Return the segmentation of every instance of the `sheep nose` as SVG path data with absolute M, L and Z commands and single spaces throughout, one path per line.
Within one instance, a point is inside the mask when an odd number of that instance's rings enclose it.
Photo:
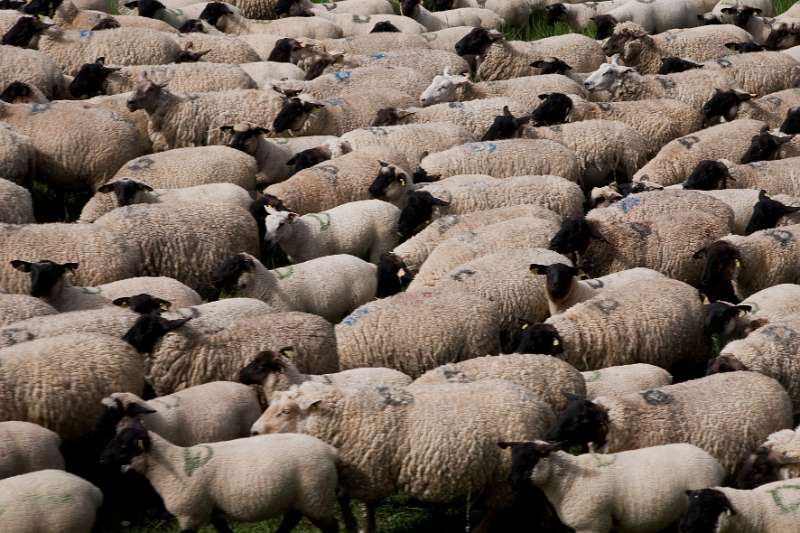
M 260 433 L 256 430 L 251 430 L 250 435 L 253 436 L 258 436 L 259 434 Z

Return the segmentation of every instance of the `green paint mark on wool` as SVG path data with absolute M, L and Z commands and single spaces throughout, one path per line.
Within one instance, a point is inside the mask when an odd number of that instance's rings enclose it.
M 800 509 L 800 485 L 786 485 L 767 491 L 772 497 L 781 512 L 785 514 L 792 513 Z
M 62 505 L 70 504 L 74 501 L 74 497 L 70 494 L 64 493 L 62 494 L 32 494 L 26 495 L 21 498 L 22 501 L 28 503 L 34 503 L 38 504 L 42 502 L 47 504 Z
M 279 280 L 287 279 L 293 275 L 294 271 L 293 265 L 288 267 L 275 269 L 273 271 L 278 279 Z
M 331 221 L 330 214 L 326 213 L 321 213 L 317 214 L 308 214 L 307 216 L 316 220 L 320 225 L 320 231 L 326 231 L 330 229 L 331 225 Z
M 613 465 L 616 461 L 616 456 L 599 454 L 592 453 L 591 455 L 596 467 L 602 468 L 607 467 Z
M 194 472 L 209 462 L 213 456 L 214 452 L 212 447 L 207 445 L 202 445 L 184 449 L 184 470 L 188 478 L 191 477 Z M 205 450 L 205 454 L 204 456 L 203 450 Z
M 584 380 L 586 383 L 598 381 L 601 379 L 601 373 L 598 371 L 592 371 L 592 372 L 585 374 Z

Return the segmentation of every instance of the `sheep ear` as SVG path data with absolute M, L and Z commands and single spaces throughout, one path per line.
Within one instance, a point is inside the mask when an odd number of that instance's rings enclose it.
M 97 192 L 104 193 L 109 193 L 114 191 L 114 183 L 108 183 L 101 186 L 97 189 Z
M 752 312 L 752 306 L 747 304 L 741 304 L 734 307 L 739 310 L 740 314 L 744 314 Z
M 69 271 L 73 272 L 78 269 L 79 265 L 78 263 L 65 263 L 60 265 L 60 266 Z
M 26 261 L 20 260 L 12 260 L 10 263 L 13 268 L 21 272 L 25 272 L 26 273 L 30 272 L 31 268 L 30 269 L 31 263 Z
M 547 274 L 548 266 L 544 265 L 536 264 L 532 264 L 529 266 L 529 270 L 533 273 L 537 275 L 545 275 Z
M 316 398 L 303 398 L 298 401 L 300 408 L 304 411 L 308 411 L 316 407 L 320 407 L 323 400 Z
M 130 403 L 125 410 L 125 414 L 128 416 L 133 417 L 141 415 L 152 414 L 156 412 L 156 411 L 138 403 Z
M 125 6 L 126 7 L 130 9 L 134 9 L 139 7 L 139 1 L 137 0 L 134 0 L 127 2 L 124 4 Z
M 129 307 L 130 297 L 121 297 L 112 301 L 113 304 L 120 307 Z
M 158 303 L 159 306 L 162 311 L 168 311 L 171 307 L 171 302 L 158 298 L 154 298 L 155 302 Z
M 693 259 L 698 259 L 703 258 L 706 256 L 707 250 L 706 248 L 703 248 L 698 250 L 692 255 Z

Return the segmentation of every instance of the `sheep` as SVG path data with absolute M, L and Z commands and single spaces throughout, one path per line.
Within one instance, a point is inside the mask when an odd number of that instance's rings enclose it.
M 748 334 L 745 338 L 731 341 L 720 350 L 720 357 L 712 371 L 725 371 L 731 369 L 759 372 L 778 381 L 785 387 L 791 398 L 794 413 L 800 412 L 800 384 L 796 378 L 795 361 L 797 343 L 795 339 L 798 323 L 796 314 L 788 314 L 783 318 L 769 319 L 768 323 Z
M 267 207 L 265 240 L 271 245 L 280 247 L 290 261 L 297 263 L 329 255 L 346 254 L 369 260 L 370 263 L 377 263 L 380 257 L 394 248 L 398 244 L 397 225 L 400 215 L 400 210 L 392 204 L 379 200 L 366 200 L 357 202 L 350 202 L 324 212 L 308 214 L 302 217 L 288 211 L 278 211 Z
M 70 85 L 70 90 L 74 97 L 95 96 L 103 94 L 116 94 L 132 91 L 143 74 L 157 84 L 167 83 L 172 91 L 181 92 L 191 92 L 195 91 L 212 92 L 241 89 L 255 89 L 258 85 L 237 65 L 210 63 L 184 63 L 167 65 L 145 66 L 114 68 L 106 67 L 103 62 L 83 65 Z
M 0 327 L 4 327 L 12 323 L 34 317 L 39 316 L 53 315 L 58 313 L 53 307 L 37 298 L 26 295 L 18 294 L 6 294 L 0 293 Z
M 177 189 L 217 183 L 230 183 L 239 186 L 248 191 L 254 191 L 256 187 L 257 162 L 253 157 L 239 150 L 224 146 L 206 146 L 200 147 L 180 148 L 143 156 L 130 160 L 122 166 L 114 177 L 106 185 L 124 178 L 128 178 L 147 185 L 154 189 Z
M 30 293 L 30 276 L 16 271 L 9 262 L 16 260 L 38 261 L 42 256 L 58 262 L 79 262 L 82 267 L 73 280 L 80 285 L 95 285 L 136 276 L 139 272 L 139 265 L 142 259 L 141 253 L 124 241 L 121 236 L 98 226 L 53 223 L 49 224 L 0 225 L 0 287 L 11 292 L 22 293 Z
M 736 118 L 747 118 L 764 122 L 772 129 L 780 128 L 787 116 L 795 107 L 800 105 L 800 89 L 786 89 L 755 99 L 752 94 L 741 91 L 715 91 L 714 95 L 703 105 L 703 114 L 705 123 L 710 124 L 724 120 L 730 121 Z
M 734 305 L 723 302 L 718 302 L 709 307 L 717 306 L 715 310 L 709 310 L 706 320 L 707 327 L 714 333 L 724 335 L 727 340 L 734 340 L 746 337 L 753 331 L 772 321 L 788 318 L 792 315 L 800 311 L 796 298 L 800 295 L 800 286 L 792 284 L 778 284 L 762 290 L 743 300 L 740 305 Z
M 767 125 L 760 121 L 748 119 L 738 119 L 731 122 L 714 126 L 674 140 L 662 147 L 659 153 L 633 175 L 634 181 L 654 183 L 665 186 L 673 185 L 684 182 L 702 160 L 711 160 L 721 158 L 728 158 L 737 162 L 741 161 L 748 152 L 752 138 L 767 129 Z
M 308 72 L 309 79 L 315 74 L 317 69 L 324 67 L 323 73 L 330 74 L 342 69 L 362 67 L 390 67 L 411 68 L 428 80 L 434 77 L 444 69 L 459 74 L 470 72 L 470 67 L 467 61 L 451 51 L 437 50 L 428 50 L 424 55 L 420 55 L 418 49 L 409 49 L 358 55 L 347 55 L 343 56 L 326 54 L 318 58 L 305 68 Z
M 456 52 L 461 56 L 474 55 L 480 57 L 480 65 L 477 71 L 478 78 L 485 81 L 507 79 L 531 74 L 530 62 L 550 57 L 558 57 L 580 72 L 592 71 L 604 63 L 605 57 L 601 45 L 593 39 L 579 34 L 571 34 L 545 38 L 530 42 L 516 41 L 506 41 L 498 31 L 476 28 L 455 45 Z
M 100 334 L 68 334 L 25 342 L 0 350 L 2 365 L 0 373 L 0 388 L 7 399 L 0 408 L 0 420 L 18 420 L 36 423 L 57 433 L 65 441 L 77 439 L 91 432 L 96 418 L 101 410 L 100 400 L 112 392 L 130 391 L 140 395 L 144 386 L 144 371 L 142 357 L 122 339 Z
M 656 0 L 647 4 L 635 1 L 630 1 L 618 6 L 604 14 L 591 18 L 597 29 L 596 37 L 601 40 L 610 37 L 617 24 L 631 21 L 638 24 L 649 33 L 660 33 L 675 28 L 690 28 L 699 25 L 699 17 L 707 11 L 700 2 L 694 2 L 690 0 L 669 1 L 661 0 Z
M 357 14 L 361 15 L 384 14 L 394 14 L 395 12 L 392 4 L 386 0 L 345 0 L 337 2 L 325 3 L 321 5 L 313 3 L 308 0 L 291 0 L 288 2 L 283 2 L 275 7 L 277 16 L 301 16 L 310 12 L 315 14 L 329 12 Z
M 342 37 L 370 34 L 375 25 L 382 22 L 389 22 L 403 33 L 414 34 L 422 34 L 430 30 L 429 28 L 410 17 L 392 14 L 357 15 L 342 13 L 330 12 L 321 15 L 323 19 L 332 22 L 341 29 Z M 309 37 L 315 37 L 320 39 L 329 38 L 335 38 L 339 36 L 313 36 L 309 35 Z M 434 28 L 438 30 L 442 28 Z
M 261 33 L 295 38 L 304 37 L 315 39 L 336 39 L 344 36 L 343 30 L 338 23 L 318 16 L 308 17 L 289 17 L 276 20 L 268 20 L 260 21 L 247 18 L 242 12 L 237 13 L 231 7 L 221 2 L 210 2 L 205 7 L 198 18 L 224 33 L 237 35 Z
M 238 64 L 256 62 L 266 60 L 256 48 L 255 43 L 257 35 L 250 36 L 254 39 L 249 39 L 245 36 L 215 35 L 195 32 L 178 36 L 177 41 L 184 48 L 195 48 L 204 52 L 209 51 L 202 56 L 204 62 Z
M 443 10 L 432 12 L 423 7 L 421 0 L 404 0 L 400 5 L 402 14 L 415 20 L 424 25 L 428 31 L 436 31 L 451 27 L 467 26 L 480 27 L 488 29 L 496 29 L 505 24 L 505 20 L 495 12 L 490 9 L 472 7 Z
M 252 201 L 250 194 L 240 186 L 229 183 L 216 183 L 176 189 L 154 189 L 148 185 L 134 180 L 125 178 L 110 182 L 98 188 L 97 192 L 82 209 L 78 222 L 87 223 L 93 222 L 108 212 L 118 207 L 143 203 L 154 204 L 168 204 L 188 202 L 199 205 L 212 203 L 248 209 Z
M 368 54 L 410 49 L 431 49 L 429 42 L 436 42 L 439 32 L 424 34 L 414 34 L 399 32 L 389 33 L 372 33 L 365 35 L 359 35 L 338 39 L 323 39 L 318 42 L 327 52 L 336 52 L 348 54 Z M 449 46 L 444 46 L 438 49 L 449 51 L 453 50 L 450 40 L 446 39 Z
M 389 89 L 414 97 L 422 91 L 429 84 L 429 79 L 419 72 L 412 68 L 391 66 L 364 66 L 346 70 L 338 70 L 334 73 L 320 75 L 312 80 L 299 83 L 295 82 L 288 82 L 284 84 L 275 84 L 278 86 L 285 85 L 294 90 L 302 90 L 303 94 L 309 97 L 320 99 L 329 99 L 339 97 L 345 98 L 352 94 L 361 94 L 369 90 L 378 90 Z
M 641 76 L 632 68 L 619 65 L 618 61 L 615 57 L 611 63 L 605 63 L 587 77 L 584 85 L 589 92 L 608 91 L 614 101 L 666 98 L 674 99 L 688 104 L 699 111 L 705 102 L 712 96 L 715 89 L 730 90 L 739 88 L 735 81 L 722 71 L 695 69 L 665 76 L 657 75 Z
M 516 100 L 504 97 L 496 97 L 462 102 L 458 101 L 437 104 L 419 108 L 412 107 L 404 109 L 388 108 L 379 110 L 373 123 L 373 127 L 381 128 L 400 125 L 429 124 L 441 127 L 446 123 L 461 130 L 465 130 L 470 138 L 458 143 L 451 144 L 438 150 L 425 150 L 429 153 L 445 150 L 455 145 L 461 145 L 481 139 L 491 125 L 494 117 L 502 113 L 504 109 L 510 109 L 516 114 L 521 114 L 529 111 L 529 106 L 520 103 Z M 426 148 L 424 144 L 420 143 L 420 148 Z
M 254 389 L 242 384 L 224 381 L 217 381 L 188 388 L 174 394 L 155 398 L 147 401 L 132 393 L 116 392 L 101 400 L 104 409 L 98 422 L 98 427 L 113 433 L 115 429 L 129 425 L 133 421 L 140 421 L 147 429 L 156 433 L 173 444 L 186 447 L 208 442 L 226 441 L 249 436 L 251 426 L 263 413 Z
M 96 515 L 103 502 L 103 493 L 95 486 L 78 476 L 59 470 L 48 469 L 12 477 L 0 482 L 0 506 L 3 510 L 4 529 L 21 533 L 33 533 L 37 531 L 67 531 L 77 533 L 90 533 L 95 523 Z
M 763 289 L 781 283 L 796 283 L 798 279 L 796 274 L 797 268 L 795 264 L 799 256 L 795 252 L 795 242 L 800 231 L 800 225 L 791 225 L 778 228 L 758 231 L 748 236 L 729 235 L 714 242 L 696 252 L 695 256 L 705 260 L 702 282 L 703 291 L 711 301 L 722 300 L 737 303 Z
M 64 460 L 59 449 L 61 442 L 60 438 L 55 432 L 32 423 L 16 421 L 0 422 L 0 433 L 3 437 L 3 459 L 0 465 L 0 480 L 30 472 L 49 469 L 64 470 Z
M 713 527 L 719 532 L 760 531 L 767 533 L 775 533 L 792 530 L 796 523 L 793 496 L 798 488 L 796 478 L 774 482 L 749 490 L 739 490 L 718 485 L 713 487 L 688 492 L 689 504 L 686 516 L 682 522 L 683 531 L 694 531 L 703 528 Z
M 101 295 L 117 305 L 128 306 L 128 301 L 137 295 L 145 293 L 170 304 L 175 308 L 197 306 L 202 303 L 202 299 L 194 290 L 174 279 L 166 277 L 136 277 L 105 284 L 94 287 Z
M 800 159 L 793 157 L 772 161 L 756 161 L 745 164 L 735 164 L 727 160 L 723 160 L 736 187 L 762 189 L 776 195 L 780 194 L 792 196 L 800 195 L 800 185 L 797 174 L 797 164 Z
M 305 72 L 295 65 L 291 64 L 266 61 L 257 61 L 239 64 L 239 67 L 255 82 L 257 87 L 261 89 L 268 89 L 276 80 L 303 80 L 305 76 Z
M 348 132 L 341 136 L 341 141 L 347 143 L 352 149 L 356 150 L 369 146 L 386 145 L 398 150 L 412 166 L 418 165 L 427 154 L 448 149 L 454 146 L 468 143 L 476 140 L 474 133 L 456 123 L 443 121 L 424 124 L 392 125 L 391 126 L 363 128 Z
M 606 1 L 579 3 L 555 3 L 545 6 L 545 23 L 549 26 L 553 26 L 559 22 L 563 22 L 577 32 L 584 32 L 594 23 L 593 18 L 598 15 L 603 15 L 624 4 L 630 0 L 607 0 Z
M 427 174 L 445 177 L 463 174 L 484 174 L 499 178 L 523 175 L 549 175 L 556 176 L 575 182 L 580 174 L 579 162 L 574 151 L 556 142 L 545 139 L 511 139 L 470 143 L 458 146 L 426 156 L 419 165 Z
M 47 183 L 65 189 L 95 189 L 114 174 L 125 162 L 148 152 L 146 142 L 134 125 L 111 111 L 93 108 L 81 108 L 69 103 L 33 104 L 8 104 L 0 101 L 0 119 L 30 139 L 36 155 L 37 173 L 46 177 Z M 54 123 L 70 125 L 65 129 L 52 129 Z
M 97 32 L 58 31 L 51 29 L 39 39 L 38 49 L 50 57 L 63 69 L 65 74 L 75 76 L 83 64 L 93 62 L 99 57 L 104 57 L 108 63 L 119 65 L 155 65 L 175 62 L 181 52 L 180 45 L 167 34 L 145 28 L 125 27 Z
M 381 109 L 392 107 L 406 107 L 412 104 L 413 98 L 406 94 L 387 88 L 376 93 L 370 91 L 349 93 L 346 97 L 337 97 L 320 100 L 304 96 L 287 98 L 284 102 L 279 114 L 271 125 L 274 135 L 325 135 L 340 136 L 350 131 L 371 126 L 376 113 Z
M 740 88 L 747 92 L 763 96 L 772 93 L 795 87 L 800 83 L 800 62 L 781 52 L 763 51 L 724 57 L 704 63 L 704 70 L 723 72 L 737 83 Z
M 408 376 L 395 370 L 384 368 L 358 368 L 330 374 L 316 375 L 302 374 L 292 362 L 294 351 L 289 346 L 277 353 L 273 351 L 264 351 L 259 354 L 247 365 L 239 371 L 239 382 L 248 385 L 259 385 L 265 397 L 269 401 L 276 392 L 288 390 L 294 385 L 299 385 L 308 381 L 330 384 L 341 389 L 350 389 L 372 384 L 376 385 L 405 386 L 412 384 L 412 379 Z
M 768 197 L 764 190 L 759 191 L 750 189 L 707 190 L 703 192 L 724 202 L 731 207 L 734 213 L 734 222 L 733 233 L 741 235 L 748 235 L 756 231 L 783 225 L 790 225 L 797 222 L 796 217 L 792 216 L 796 212 L 800 211 L 800 207 L 785 205 L 779 201 Z M 784 199 L 783 195 L 777 197 Z M 790 199 L 793 203 L 795 199 Z
M 0 87 L 5 88 L 14 81 L 20 81 L 38 89 L 49 99 L 65 96 L 66 92 L 65 80 L 61 68 L 48 56 L 38 51 L 25 49 L 13 46 L 0 45 Z
M 256 258 L 248 254 L 242 253 L 227 257 L 214 271 L 213 280 L 215 287 L 226 292 L 259 299 L 266 302 L 276 311 L 297 311 L 316 314 L 332 322 L 339 320 L 357 307 L 374 298 L 376 292 L 377 274 L 375 265 L 349 255 L 334 255 L 321 257 L 282 268 L 269 270 Z
M 594 279 L 578 279 L 578 270 L 568 263 L 558 262 L 553 264 L 537 263 L 533 262 L 529 267 L 532 273 L 546 276 L 546 294 L 550 317 L 558 315 L 576 304 L 590 299 L 606 290 L 622 288 L 628 283 L 646 280 L 657 280 L 666 278 L 663 274 L 647 268 L 639 268 L 627 269 Z
M 630 282 L 619 288 L 607 290 L 548 319 L 542 324 L 527 326 L 516 352 L 558 355 L 583 371 L 640 362 L 660 366 L 668 369 L 703 362 L 707 348 L 703 330 L 703 309 L 701 297 L 697 289 L 677 280 L 656 278 Z M 637 324 L 648 316 L 647 332 L 634 325 L 631 320 Z M 643 298 L 648 293 L 660 294 L 657 300 Z M 626 343 L 618 342 L 625 337 Z M 639 341 L 633 341 L 639 335 Z
M 142 353 L 152 353 L 149 359 L 148 377 L 157 395 L 171 394 L 188 387 L 218 380 L 236 381 L 240 370 L 263 351 L 292 345 L 295 355 L 294 361 L 300 371 L 310 373 L 328 373 L 340 371 L 337 356 L 337 343 L 332 325 L 319 316 L 296 312 L 280 313 L 274 312 L 231 320 L 223 326 L 207 321 L 181 327 L 180 322 L 186 323 L 186 318 L 176 321 L 167 321 L 155 315 L 141 315 L 125 336 Z
M 671 56 L 690 60 L 696 62 L 711 61 L 730 55 L 730 50 L 727 45 L 731 43 L 745 43 L 750 41 L 751 37 L 744 29 L 731 25 L 718 25 L 668 31 L 650 36 L 641 25 L 634 22 L 622 22 L 615 27 L 613 33 L 603 47 L 607 56 L 620 55 L 620 59 L 626 66 L 633 67 L 641 74 L 658 74 L 662 58 Z
M 0 168 L 3 168 L 3 178 L 19 185 L 26 185 L 34 173 L 36 152 L 30 138 L 20 133 L 4 122 L 0 122 Z
M 13 182 L 5 179 L 0 178 L 0 211 L 0 223 L 17 224 L 24 224 L 35 223 L 32 200 L 31 196 L 28 190 Z
M 288 208 L 299 214 L 318 213 L 345 203 L 373 198 L 382 199 L 394 204 L 400 204 L 404 193 L 412 183 L 410 173 L 403 169 L 409 166 L 404 157 L 392 148 L 379 146 L 360 149 L 301 171 L 295 174 L 288 180 L 268 186 L 264 192 L 282 200 Z
M 282 96 L 275 91 L 239 90 L 211 93 L 175 94 L 143 76 L 128 100 L 128 108 L 132 111 L 142 109 L 147 112 L 149 120 L 148 130 L 155 151 L 194 146 L 201 146 L 218 143 L 222 136 L 219 128 L 230 123 L 248 121 L 255 126 L 268 127 L 277 116 L 282 106 Z
M 633 364 L 609 367 L 601 369 L 582 373 L 586 386 L 586 397 L 591 400 L 601 397 L 610 396 L 615 396 L 632 392 L 660 387 L 672 384 L 672 374 L 657 366 L 640 363 Z
M 593 453 L 574 456 L 558 450 L 558 444 L 537 441 L 527 442 L 498 443 L 501 448 L 512 448 L 511 484 L 520 491 L 531 485 L 540 488 L 554 507 L 562 523 L 576 531 L 605 533 L 614 530 L 649 532 L 660 531 L 683 515 L 688 506 L 686 491 L 724 482 L 726 472 L 716 459 L 704 450 L 689 444 L 670 444 L 610 454 Z M 587 489 L 592 498 L 582 505 L 573 505 L 583 499 Z
M 479 382 L 408 387 L 372 386 L 349 392 L 330 385 L 307 382 L 292 390 L 276 394 L 273 402 L 253 428 L 254 433 L 266 433 L 303 431 L 326 442 L 339 444 L 343 488 L 349 496 L 361 499 L 367 503 L 367 533 L 375 532 L 374 508 L 381 500 L 398 491 L 426 501 L 444 503 L 472 494 L 483 494 L 490 509 L 507 505 L 510 498 L 504 486 L 508 470 L 508 457 L 499 450 L 496 441 L 538 438 L 553 420 L 548 406 L 522 387 L 500 380 L 488 380 Z M 370 436 L 366 441 L 361 435 L 373 435 L 378 426 L 395 428 L 378 442 Z M 278 415 L 282 411 L 289 412 L 288 416 Z M 441 454 L 447 448 L 454 453 Z
M 457 363 L 443 365 L 427 372 L 413 382 L 413 387 L 450 383 L 469 383 L 478 381 L 499 379 L 512 382 L 527 389 L 550 406 L 554 413 L 561 413 L 566 405 L 566 398 L 570 395 L 586 397 L 586 386 L 582 376 L 574 367 L 554 357 L 534 354 L 506 354 L 504 355 L 480 357 Z
M 500 222 L 458 234 L 440 243 L 423 264 L 409 287 L 409 292 L 416 292 L 428 290 L 435 286 L 453 270 L 468 262 L 484 256 L 502 251 L 508 252 L 513 250 L 537 247 L 545 247 L 558 230 L 559 224 L 550 220 L 527 217 Z M 507 322 L 509 318 L 505 315 L 502 321 Z
M 28 84 L 18 81 L 14 81 L 7 86 L 0 95 L 0 100 L 11 103 L 45 104 L 49 102 L 48 98 L 37 88 Z
M 417 191 L 407 194 L 405 207 L 401 213 L 398 228 L 402 237 L 410 237 L 413 231 L 428 222 L 434 213 L 433 208 L 437 205 L 437 216 L 469 213 L 481 210 L 523 205 L 537 206 L 541 209 L 548 209 L 551 213 L 536 212 L 536 216 L 556 221 L 552 217 L 553 212 L 562 217 L 578 216 L 582 212 L 583 194 L 576 184 L 555 176 L 518 176 L 476 184 L 465 183 L 442 189 L 445 184 L 456 177 L 425 186 Z
M 557 236 L 550 243 L 550 249 L 563 254 L 577 253 L 579 257 L 577 265 L 594 278 L 629 268 L 645 267 L 690 284 L 699 284 L 703 276 L 703 265 L 693 257 L 697 250 L 730 233 L 733 223 L 733 214 L 730 208 L 721 201 L 696 191 L 664 190 L 631 195 L 609 207 L 591 210 L 585 217 L 565 221 Z
M 796 428 L 782 430 L 770 435 L 767 440 L 744 459 L 738 472 L 733 487 L 740 489 L 752 489 L 762 485 L 780 480 L 792 479 L 797 477 L 798 451 L 798 433 Z
M 494 305 L 480 297 L 459 291 L 420 291 L 411 293 L 403 293 L 366 304 L 356 309 L 335 327 L 340 365 L 343 370 L 367 366 L 377 366 L 396 369 L 414 378 L 437 366 L 470 358 L 480 354 L 495 354 L 499 352 L 499 320 Z M 463 309 L 472 309 L 466 314 Z
M 593 443 L 598 453 L 609 453 L 681 442 L 698 446 L 718 460 L 728 474 L 732 473 L 744 452 L 758 445 L 771 433 L 792 426 L 791 402 L 788 394 L 777 381 L 756 372 L 730 372 L 616 396 L 602 397 L 589 401 L 578 398 L 570 401 L 548 438 L 568 446 Z
M 201 293 L 209 289 L 211 270 L 229 254 L 239 252 L 258 253 L 259 248 L 256 222 L 247 210 L 224 204 L 210 204 L 198 205 L 177 202 L 172 204 L 140 204 L 118 208 L 97 219 L 92 225 L 108 230 L 126 241 L 131 248 L 139 252 L 142 258 L 138 274 L 145 276 L 165 276 L 174 278 Z
M 420 103 L 423 107 L 439 103 L 474 100 L 478 100 L 496 97 L 504 97 L 534 108 L 538 103 L 539 94 L 557 92 L 586 96 L 586 93 L 582 85 L 561 74 L 542 74 L 534 76 L 526 76 L 505 80 L 498 80 L 486 82 L 472 82 L 467 75 L 453 74 L 446 68 L 443 73 L 434 77 L 427 88 L 420 95 Z
M 187 447 L 180 447 L 138 424 L 120 431 L 105 448 L 101 457 L 101 464 L 112 465 L 142 473 L 161 497 L 168 512 L 176 517 L 182 531 L 197 531 L 209 521 L 220 530 L 229 530 L 225 517 L 246 521 L 257 521 L 283 514 L 281 530 L 289 531 L 305 516 L 324 533 L 337 532 L 338 526 L 334 514 L 336 496 L 338 455 L 335 448 L 307 435 L 269 435 Z M 176 477 L 175 471 L 182 471 L 187 477 Z
M 512 206 L 481 210 L 459 214 L 449 214 L 440 216 L 430 221 L 425 228 L 412 236 L 410 231 L 429 222 L 431 215 L 424 216 L 424 220 L 405 231 L 401 231 L 402 236 L 410 238 L 392 250 L 392 254 L 403 262 L 403 268 L 415 273 L 439 243 L 461 232 L 471 230 L 498 222 L 515 218 L 531 216 L 541 218 L 547 218 L 548 214 L 544 208 L 528 204 L 521 204 Z M 551 216 L 556 214 L 551 212 Z
M 448 28 L 432 32 L 426 32 L 421 35 L 425 44 L 417 47 L 428 48 L 436 50 L 453 51 L 456 43 L 474 28 L 470 26 L 461 26 L 459 27 Z M 479 6 L 470 6 L 473 7 L 481 7 Z

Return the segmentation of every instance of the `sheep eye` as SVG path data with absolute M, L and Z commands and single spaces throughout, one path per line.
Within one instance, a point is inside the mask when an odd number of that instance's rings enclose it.
M 281 414 L 285 414 L 286 415 L 290 414 L 290 411 L 287 409 L 285 409 L 281 411 Z

